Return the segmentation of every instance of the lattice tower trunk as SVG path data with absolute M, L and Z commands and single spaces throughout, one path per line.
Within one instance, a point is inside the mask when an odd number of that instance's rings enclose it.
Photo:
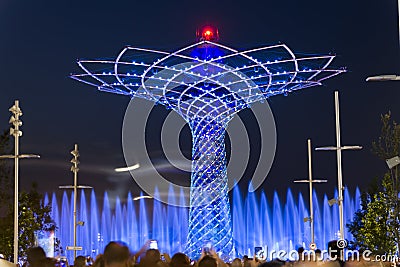
M 205 118 L 191 119 L 189 123 L 191 129 L 193 142 L 192 153 L 192 167 L 191 182 L 189 222 L 189 231 L 187 252 L 191 258 L 198 258 L 205 243 L 211 242 L 216 249 L 221 253 L 223 258 L 229 258 L 232 254 L 233 249 L 231 225 L 230 208 L 228 194 L 228 181 L 226 165 L 225 136 L 225 131 L 227 124 L 226 120 L 218 121 L 218 118 Z

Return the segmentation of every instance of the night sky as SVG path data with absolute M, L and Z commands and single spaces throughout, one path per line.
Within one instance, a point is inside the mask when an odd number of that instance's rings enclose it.
M 77 58 L 93 59 L 116 56 L 125 45 L 172 51 L 195 42 L 195 28 L 207 23 L 217 26 L 220 32 L 220 42 L 239 50 L 282 42 L 288 45 L 295 52 L 307 54 L 337 54 L 333 67 L 347 67 L 348 72 L 325 82 L 323 86 L 298 91 L 287 96 L 277 96 L 269 99 L 277 128 L 277 149 L 274 164 L 262 187 L 270 196 L 275 189 L 283 196 L 289 186 L 295 191 L 307 191 L 306 186 L 292 185 L 292 179 L 307 177 L 307 138 L 311 138 L 314 146 L 335 145 L 334 90 L 340 90 L 342 139 L 343 145 L 362 145 L 364 150 L 344 152 L 343 159 L 344 182 L 352 192 L 358 186 L 364 189 L 372 178 L 382 176 L 387 165 L 370 153 L 371 142 L 380 135 L 380 114 L 391 110 L 394 118 L 400 122 L 400 83 L 393 82 L 367 83 L 365 77 L 380 74 L 400 74 L 397 1 L 344 1 L 296 0 L 270 1 L 92 1 L 73 0 L 65 1 L 26 1 L 0 0 L 0 82 L 1 86 L 0 109 L 0 129 L 8 129 L 9 109 L 15 99 L 19 99 L 23 112 L 23 136 L 21 140 L 21 152 L 41 154 L 42 159 L 22 162 L 20 180 L 22 190 L 28 188 L 33 181 L 38 182 L 40 192 L 57 191 L 58 185 L 73 183 L 69 162 L 74 143 L 79 143 L 81 167 L 79 183 L 93 185 L 100 196 L 107 188 L 111 196 L 119 195 L 123 197 L 129 189 L 136 194 L 140 191 L 128 174 L 116 174 L 112 169 L 125 165 L 121 144 L 121 131 L 124 114 L 129 101 L 127 97 L 99 92 L 94 88 L 70 79 L 68 74 L 80 71 L 76 63 Z M 328 183 L 318 187 L 317 192 L 331 194 L 336 184 L 336 155 L 332 152 L 317 152 L 313 155 L 314 177 L 329 179 Z M 160 106 L 151 114 L 153 128 L 157 129 L 168 112 Z M 189 181 L 189 175 L 167 169 L 170 179 Z M 150 149 L 158 156 L 157 135 L 153 133 Z M 189 142 L 182 140 L 181 150 L 190 157 L 190 138 Z M 251 175 L 251 164 L 241 185 L 244 189 Z M 257 136 L 253 139 L 253 145 L 257 146 Z

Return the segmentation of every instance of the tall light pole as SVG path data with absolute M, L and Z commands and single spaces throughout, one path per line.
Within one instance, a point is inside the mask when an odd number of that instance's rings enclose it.
M 400 80 L 400 75 L 390 74 L 388 75 L 380 75 L 367 77 L 366 80 L 367 82 L 372 81 L 396 81 Z M 397 1 L 398 11 L 398 35 L 399 45 L 400 43 L 400 0 Z
M 77 222 L 76 210 L 77 194 L 77 189 L 90 189 L 93 187 L 87 186 L 79 186 L 78 183 L 78 176 L 79 168 L 78 169 L 79 161 L 78 159 L 79 157 L 78 145 L 76 144 L 75 143 L 74 150 L 70 152 L 73 156 L 74 156 L 70 162 L 73 164 L 71 168 L 71 170 L 74 174 L 74 183 L 71 187 L 71 185 L 63 186 L 59 186 L 60 189 L 73 189 L 74 193 L 73 208 L 73 246 L 67 246 L 66 249 L 69 250 L 73 250 L 74 252 L 74 261 L 76 257 L 76 251 L 78 250 L 82 250 L 82 247 L 78 247 L 76 244 L 77 238 L 76 229 L 77 231 L 77 225 L 79 225 L 83 226 L 84 222 L 81 221 Z
M 18 209 L 19 183 L 18 185 L 19 177 L 19 159 L 28 158 L 40 158 L 40 155 L 29 154 L 25 154 L 19 155 L 19 139 L 22 135 L 22 132 L 19 127 L 22 126 L 22 122 L 20 118 L 23 114 L 19 106 L 19 101 L 15 99 L 14 105 L 8 110 L 13 114 L 8 122 L 12 125 L 10 129 L 10 135 L 14 136 L 14 155 L 0 155 L 0 159 L 14 159 L 14 243 L 14 263 L 18 265 L 18 213 L 19 213 Z
M 312 150 L 311 141 L 309 138 L 307 142 L 308 146 L 308 179 L 306 180 L 296 180 L 293 182 L 298 183 L 308 183 L 309 185 L 309 195 L 310 211 L 310 215 L 308 218 L 304 218 L 304 222 L 309 221 L 310 223 L 311 234 L 311 238 L 310 249 L 314 250 L 316 248 L 314 234 L 314 220 L 313 199 L 312 195 L 313 189 L 313 183 L 324 183 L 328 181 L 326 180 L 313 180 L 312 173 Z
M 343 192 L 344 190 L 342 178 L 342 150 L 359 150 L 363 148 L 360 146 L 341 146 L 340 126 L 339 107 L 339 94 L 336 90 L 334 94 L 335 98 L 335 106 L 336 128 L 336 146 L 324 147 L 316 148 L 316 150 L 336 151 L 337 159 L 337 168 L 338 190 L 338 198 L 336 201 L 339 207 L 339 215 L 340 235 L 339 239 L 345 239 L 344 232 L 344 224 L 343 201 Z
M 397 0 L 397 13 L 398 25 L 399 37 L 398 35 L 399 39 L 399 45 L 400 43 L 400 0 Z

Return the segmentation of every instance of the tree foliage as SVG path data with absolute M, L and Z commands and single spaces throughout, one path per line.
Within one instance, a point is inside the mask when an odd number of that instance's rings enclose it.
M 19 234 L 18 238 L 19 244 L 19 256 L 23 258 L 26 257 L 27 249 L 36 245 L 35 234 L 40 231 L 46 231 L 55 230 L 55 222 L 50 218 L 51 209 L 50 205 L 44 206 L 43 197 L 37 190 L 37 186 L 33 184 L 29 192 L 20 191 L 18 196 L 19 198 L 19 213 L 18 217 L 19 223 Z M 0 252 L 10 261 L 13 257 L 14 218 L 14 198 L 13 183 L 14 177 L 11 171 L 10 162 L 0 160 L 0 198 L 1 202 L 0 223 Z M 0 136 L 0 154 L 10 154 L 10 139 L 7 131 Z
M 367 249 L 377 253 L 383 253 L 394 252 L 396 249 L 396 232 L 398 229 L 394 223 L 393 203 L 390 202 L 392 192 L 392 184 L 390 175 L 386 174 L 383 179 L 380 191 L 371 192 L 365 192 L 362 194 L 361 205 L 361 209 L 356 212 L 353 221 L 347 225 L 355 240 L 350 243 L 355 248 L 362 250 L 366 250 Z
M 1 202 L 0 209 L 0 217 L 4 217 L 8 211 L 8 210 L 12 208 L 13 203 L 9 200 L 13 195 L 13 185 L 11 182 L 11 168 L 9 160 L 0 160 L 0 204 Z M 11 154 L 10 140 L 10 136 L 8 131 L 4 131 L 0 136 L 0 155 Z
M 362 193 L 361 200 L 361 208 L 355 214 L 353 221 L 347 225 L 349 232 L 353 235 L 354 239 L 351 243 L 352 247 L 362 250 L 368 249 L 377 253 L 383 253 L 394 252 L 398 248 L 400 231 L 399 218 L 399 207 L 400 205 L 398 195 L 397 169 L 395 170 L 386 172 L 380 181 L 375 180 L 370 186 L 368 190 Z M 390 111 L 388 113 L 381 116 L 382 128 L 380 138 L 372 143 L 372 152 L 383 160 L 399 155 L 400 141 L 400 126 L 396 122 L 392 120 Z
M 400 126 L 393 120 L 391 116 L 391 111 L 381 116 L 382 127 L 381 130 L 381 134 L 377 141 L 372 141 L 372 153 L 378 156 L 380 159 L 385 160 L 393 157 L 399 155 L 400 149 L 399 151 L 400 145 Z

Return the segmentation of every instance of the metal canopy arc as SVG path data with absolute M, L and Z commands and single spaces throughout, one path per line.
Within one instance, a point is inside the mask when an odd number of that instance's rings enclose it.
M 192 259 L 199 257 L 203 244 L 211 242 L 224 259 L 232 258 L 235 253 L 235 245 L 232 238 L 230 208 L 228 194 L 225 144 L 224 139 L 226 127 L 234 114 L 258 101 L 263 101 L 274 95 L 287 94 L 293 91 L 313 86 L 320 85 L 322 81 L 344 72 L 344 69 L 328 69 L 334 55 L 298 57 L 285 45 L 281 44 L 241 51 L 210 41 L 201 41 L 173 52 L 169 52 L 138 48 L 129 46 L 124 48 L 114 60 L 79 60 L 78 64 L 84 73 L 70 75 L 74 79 L 95 86 L 102 91 L 146 99 L 174 110 L 186 120 L 190 127 L 192 135 L 192 165 L 188 238 L 186 246 L 186 251 Z
M 210 108 L 224 104 L 231 115 L 253 103 L 275 95 L 287 94 L 293 91 L 313 86 L 320 85 L 322 81 L 346 71 L 342 69 L 329 69 L 328 67 L 335 57 L 334 55 L 302 57 L 297 57 L 285 44 L 281 44 L 242 51 L 236 50 L 226 46 L 208 41 L 202 41 L 173 52 L 167 52 L 126 46 L 114 60 L 79 60 L 78 64 L 85 73 L 71 75 L 72 78 L 96 87 L 101 91 L 143 98 L 176 110 L 185 119 L 192 118 L 208 112 L 201 112 L 201 106 L 206 105 Z

